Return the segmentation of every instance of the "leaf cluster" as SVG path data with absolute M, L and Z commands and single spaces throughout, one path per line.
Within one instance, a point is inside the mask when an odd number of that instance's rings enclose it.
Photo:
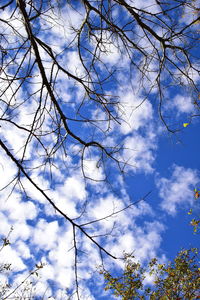
M 172 262 L 160 264 L 156 258 L 152 259 L 146 267 L 147 268 L 142 267 L 140 263 L 136 263 L 131 259 L 126 256 L 124 258 L 124 271 L 118 276 L 114 276 L 106 270 L 102 269 L 101 272 L 103 274 L 105 282 L 105 290 L 110 290 L 114 296 L 119 297 L 123 300 L 144 299 L 150 299 L 154 300 L 161 299 L 174 299 L 178 300 L 183 299 L 198 299 L 198 295 L 200 294 L 200 269 L 198 263 L 198 257 L 199 253 L 197 248 L 190 248 L 192 249 L 180 251 L 176 257 Z M 153 284 L 148 286 L 145 283 L 145 278 L 149 277 L 150 275 L 153 280 Z

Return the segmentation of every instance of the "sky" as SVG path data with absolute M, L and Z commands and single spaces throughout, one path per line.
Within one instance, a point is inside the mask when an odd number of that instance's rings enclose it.
M 127 53 L 125 43 L 111 31 L 98 32 L 99 21 L 94 9 L 89 19 L 95 25 L 91 34 L 85 21 L 88 12 L 82 4 L 60 2 L 60 8 L 53 1 L 51 8 L 45 0 L 42 8 L 43 16 L 37 16 L 37 3 L 25 7 L 28 14 L 46 76 L 56 100 L 49 96 L 38 62 L 34 46 L 30 49 L 23 13 L 14 1 L 5 8 L 1 8 L 0 31 L 1 38 L 0 111 L 0 234 L 2 238 L 9 234 L 9 244 L 0 251 L 0 263 L 12 263 L 12 271 L 9 278 L 15 287 L 41 262 L 44 266 L 34 278 L 35 299 L 49 298 L 60 299 L 67 288 L 71 292 L 75 290 L 76 271 L 79 284 L 80 299 L 113 299 L 108 291 L 103 291 L 103 279 L 97 268 L 102 264 L 115 275 L 123 266 L 122 261 L 111 257 L 122 258 L 124 252 L 134 254 L 135 259 L 144 264 L 156 256 L 161 263 L 172 260 L 180 249 L 199 246 L 198 235 L 193 233 L 191 219 L 200 213 L 199 200 L 194 198 L 194 189 L 200 189 L 200 160 L 199 117 L 190 117 L 199 114 L 199 95 L 193 86 L 199 86 L 198 66 L 199 45 L 194 42 L 199 29 L 198 23 L 193 25 L 191 31 L 187 31 L 186 41 L 194 46 L 189 51 L 194 68 L 189 68 L 182 53 L 169 49 L 169 57 L 180 69 L 176 69 L 169 60 L 157 62 L 163 51 L 155 37 L 144 34 L 139 26 L 129 23 L 131 16 L 116 4 L 111 7 L 113 22 L 127 30 L 127 35 L 136 45 Z M 181 11 L 180 18 L 172 24 L 177 31 L 193 21 L 197 14 L 188 6 Z M 142 1 L 134 1 L 135 11 L 143 14 L 142 9 L 159 15 L 160 9 L 155 0 Z M 167 36 L 167 31 L 158 24 L 152 27 L 158 35 Z M 146 60 L 142 60 L 138 47 L 147 53 Z M 0 281 L 5 283 L 9 275 L 0 273 Z M 181 39 L 175 37 L 172 44 L 182 46 Z M 60 118 L 58 104 L 66 118 L 64 122 Z M 181 72 L 181 68 L 190 77 L 191 81 Z M 17 162 L 24 168 L 19 173 Z M 98 9 L 98 2 L 89 2 Z M 89 78 L 84 65 L 90 70 Z M 76 292 L 71 299 L 78 299 Z M 192 207 L 193 215 L 187 215 Z M 161 67 L 163 72 L 157 78 Z M 96 98 L 92 88 L 98 93 Z M 3 0 L 1 5 L 9 3 Z M 80 44 L 80 53 L 76 48 Z M 51 52 L 44 43 L 51 47 Z M 93 145 L 85 145 L 79 141 Z

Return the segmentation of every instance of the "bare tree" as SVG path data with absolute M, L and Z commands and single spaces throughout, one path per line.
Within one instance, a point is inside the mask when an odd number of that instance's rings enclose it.
M 16 174 L 8 185 L 12 187 L 11 192 L 17 188 L 28 196 L 29 192 L 21 179 L 25 177 L 56 211 L 64 219 L 71 224 L 74 239 L 76 291 L 79 300 L 77 268 L 78 251 L 77 238 L 83 234 L 103 252 L 114 258 L 93 236 L 87 228 L 102 220 L 81 220 L 87 209 L 87 203 L 81 207 L 79 217 L 74 219 L 57 206 L 50 191 L 46 191 L 34 178 L 34 171 L 43 172 L 55 183 L 56 177 L 52 170 L 61 164 L 69 170 L 68 157 L 75 161 L 76 169 L 80 169 L 85 179 L 108 181 L 109 169 L 118 167 L 121 172 L 128 163 L 121 156 L 123 141 L 115 139 L 115 145 L 107 138 L 115 135 L 114 128 L 124 122 L 123 105 L 115 90 L 118 83 L 122 82 L 121 76 L 128 72 L 133 92 L 139 91 L 143 98 L 138 107 L 142 105 L 147 98 L 153 101 L 158 110 L 160 118 L 169 132 L 175 132 L 178 127 L 173 125 L 174 120 L 165 115 L 165 106 L 171 96 L 168 92 L 178 87 L 192 95 L 194 111 L 190 118 L 199 116 L 199 66 L 197 49 L 199 41 L 197 28 L 199 21 L 199 10 L 195 1 L 184 0 L 162 1 L 150 1 L 148 5 L 137 5 L 132 1 L 119 0 L 95 1 L 86 0 L 78 1 L 11 0 L 1 2 L 0 10 L 1 14 L 0 44 L 1 62 L 0 71 L 1 135 L 0 144 L 2 152 L 8 156 L 16 168 Z M 96 167 L 103 175 L 97 178 L 88 171 L 88 161 L 92 158 L 95 162 Z M 111 64 L 108 60 L 115 54 L 120 57 L 121 63 Z M 21 141 L 16 141 L 9 135 L 17 131 L 21 136 Z M 77 20 L 70 21 L 74 16 L 75 12 Z M 190 17 L 184 19 L 184 13 Z

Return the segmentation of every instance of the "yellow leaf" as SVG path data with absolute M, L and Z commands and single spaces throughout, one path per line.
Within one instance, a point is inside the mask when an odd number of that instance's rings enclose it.
M 190 123 L 183 123 L 183 127 L 187 127 L 189 124 Z

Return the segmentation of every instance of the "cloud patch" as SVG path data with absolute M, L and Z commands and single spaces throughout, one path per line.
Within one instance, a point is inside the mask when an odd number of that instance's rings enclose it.
M 161 208 L 171 215 L 175 215 L 177 213 L 177 209 L 184 206 L 192 205 L 193 199 L 193 190 L 199 181 L 199 177 L 197 171 L 193 169 L 187 168 L 180 166 L 174 165 L 171 177 L 167 178 L 163 177 L 157 180 L 156 184 L 159 191 L 159 195 L 162 199 L 161 204 Z

